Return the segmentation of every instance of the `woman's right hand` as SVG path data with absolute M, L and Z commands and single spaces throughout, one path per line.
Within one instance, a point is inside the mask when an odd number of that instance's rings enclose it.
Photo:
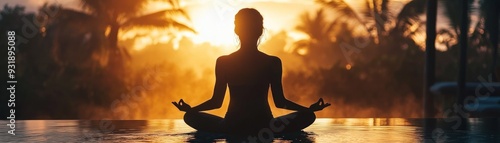
M 331 105 L 330 103 L 324 103 L 323 99 L 321 97 L 318 101 L 310 106 L 309 109 L 310 110 L 314 112 L 314 111 L 318 111 L 323 109 Z
M 184 111 L 187 112 L 191 110 L 192 109 L 190 105 L 184 102 L 183 99 L 182 100 L 181 98 L 179 102 L 172 102 L 180 111 Z

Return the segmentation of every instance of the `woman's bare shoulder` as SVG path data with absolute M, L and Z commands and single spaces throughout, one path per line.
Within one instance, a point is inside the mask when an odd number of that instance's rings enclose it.
M 217 61 L 217 63 L 226 61 L 229 55 L 221 55 L 223 56 L 219 56 L 216 61 Z
M 281 59 L 279 57 L 271 55 L 267 55 L 270 61 L 274 64 L 281 64 Z

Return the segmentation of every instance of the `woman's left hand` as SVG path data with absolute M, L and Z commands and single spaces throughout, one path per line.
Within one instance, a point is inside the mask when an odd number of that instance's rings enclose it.
M 180 111 L 184 111 L 186 112 L 191 110 L 192 109 L 190 105 L 184 102 L 183 99 L 179 99 L 181 100 L 178 102 L 172 102 Z
M 321 97 L 316 103 L 312 104 L 309 108 L 309 110 L 316 111 L 322 110 L 323 109 L 331 105 L 330 103 L 324 103 L 323 99 Z

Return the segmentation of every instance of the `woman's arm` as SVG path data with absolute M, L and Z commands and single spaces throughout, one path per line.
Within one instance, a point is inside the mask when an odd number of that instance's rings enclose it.
M 277 108 L 281 108 L 291 110 L 300 111 L 304 111 L 309 109 L 309 108 L 302 106 L 291 101 L 285 98 L 284 95 L 282 85 L 282 64 L 280 59 L 276 57 L 272 57 L 274 58 L 272 62 L 273 67 L 272 72 L 271 87 L 273 98 L 274 101 Z
M 216 109 L 221 107 L 222 105 L 226 90 L 227 86 L 227 81 L 224 74 L 224 67 L 225 67 L 222 62 L 222 57 L 219 57 L 216 62 L 215 73 L 216 77 L 216 81 L 212 98 L 197 106 L 193 107 L 191 111 L 202 111 Z

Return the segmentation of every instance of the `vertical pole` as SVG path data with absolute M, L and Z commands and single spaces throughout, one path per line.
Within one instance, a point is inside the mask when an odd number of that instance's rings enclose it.
M 435 47 L 436 31 L 437 9 L 437 0 L 427 0 L 427 13 L 426 34 L 425 63 L 425 69 L 424 94 L 424 118 L 431 118 L 435 116 L 434 109 L 434 101 L 429 89 L 435 82 L 435 54 L 436 50 Z
M 462 6 L 461 21 L 459 40 L 460 44 L 459 64 L 458 91 L 458 99 L 457 103 L 461 104 L 462 106 L 465 98 L 466 72 L 467 62 L 467 57 L 468 37 L 469 22 L 468 11 L 469 11 L 468 6 L 469 5 L 468 0 L 463 0 Z
M 435 48 L 436 32 L 437 10 L 437 0 L 427 0 L 427 11 L 426 15 L 427 19 L 426 26 L 426 37 L 425 60 L 425 71 L 424 76 L 425 74 L 424 83 L 424 100 L 423 98 L 424 104 L 424 134 L 425 142 L 433 142 L 432 137 L 432 133 L 436 126 L 436 121 L 433 117 L 435 116 L 435 110 L 433 97 L 430 92 L 430 88 L 435 82 L 435 54 L 436 50 Z
M 468 111 L 464 108 L 464 102 L 466 94 L 465 92 L 466 82 L 467 57 L 468 38 L 469 22 L 469 4 L 468 0 L 463 0 L 461 10 L 462 10 L 460 18 L 461 18 L 460 24 L 460 30 L 459 41 L 460 45 L 459 64 L 459 71 L 457 84 L 458 86 L 458 92 L 457 103 L 463 112 L 464 111 Z M 466 127 L 466 123 L 462 123 L 461 125 L 460 123 L 459 129 L 465 129 Z M 466 121 L 466 117 L 461 117 L 461 121 Z
M 492 55 L 492 59 L 493 59 L 492 63 L 491 72 L 493 79 L 494 82 L 498 82 L 499 80 L 496 74 L 497 65 L 498 59 L 498 50 L 499 30 L 499 12 L 500 12 L 498 8 L 500 8 L 500 2 L 497 1 L 499 0 L 490 0 L 492 1 L 492 5 L 489 5 L 488 12 L 492 14 L 492 16 L 490 16 L 492 19 L 492 23 L 491 25 L 493 30 L 490 32 L 489 33 L 489 39 L 491 42 L 493 50 Z

